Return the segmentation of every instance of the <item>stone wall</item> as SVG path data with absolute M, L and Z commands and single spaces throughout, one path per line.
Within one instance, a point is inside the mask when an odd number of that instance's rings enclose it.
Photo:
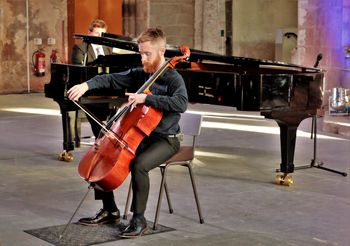
M 205 0 L 195 0 L 195 10 L 194 43 L 194 48 L 206 51 L 208 51 L 224 55 L 226 53 L 225 42 L 225 32 L 226 34 L 225 25 L 225 1 Z
M 179 0 L 175 1 L 171 0 L 150 0 L 149 15 L 149 26 L 154 27 L 158 27 L 164 30 L 167 37 L 167 43 L 175 45 L 181 45 L 183 44 L 193 48 L 194 27 L 194 0 Z
M 275 41 L 276 31 L 279 29 L 283 29 L 296 28 L 298 24 L 297 21 L 297 0 L 233 0 L 233 55 L 237 56 L 250 57 L 261 59 L 265 59 L 274 60 L 275 56 Z
M 37 77 L 33 75 L 32 68 L 32 54 L 39 48 L 43 48 L 46 54 L 46 71 L 49 71 L 49 59 L 52 49 L 57 49 L 61 62 L 66 62 L 66 44 L 65 39 L 67 27 L 66 21 L 67 19 L 67 0 L 48 0 L 44 1 L 38 0 L 2 0 L 0 3 L 0 70 L 1 77 L 0 82 L 0 93 L 43 91 L 43 86 L 50 78 L 48 73 L 42 77 Z M 34 38 L 41 38 L 43 45 L 34 45 Z M 55 38 L 55 45 L 48 45 L 48 38 Z
M 137 37 L 143 30 L 149 26 L 149 1 L 147 0 L 123 0 L 123 34 L 127 36 L 133 37 Z
M 144 30 L 148 27 L 159 27 L 164 31 L 167 37 L 167 43 L 175 45 L 180 45 L 185 44 L 193 48 L 194 16 L 194 0 L 180 0 L 176 1 L 170 0 L 123 0 L 123 30 L 124 34 L 132 37 L 136 37 Z
M 346 47 L 350 47 L 350 36 L 349 38 L 350 24 L 349 18 L 350 10 L 350 0 L 299 0 L 298 5 L 298 12 L 299 16 L 298 25 L 298 32 L 299 36 L 298 41 L 297 50 L 294 56 L 294 63 L 310 66 L 314 65 L 316 56 L 321 53 L 323 58 L 320 62 L 319 67 L 325 70 L 324 97 L 324 105 L 327 106 L 332 87 L 341 87 L 350 88 L 349 64 L 348 64 L 345 51 Z
M 341 71 L 341 76 L 339 85 L 340 87 L 349 88 L 350 90 L 350 0 L 343 0 L 342 21 L 342 40 L 341 44 L 342 48 L 341 57 L 343 64 Z

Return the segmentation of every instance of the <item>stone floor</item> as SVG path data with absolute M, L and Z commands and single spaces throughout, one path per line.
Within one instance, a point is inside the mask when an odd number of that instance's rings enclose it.
M 190 105 L 189 110 L 204 114 L 202 133 L 199 138 L 194 165 L 199 197 L 204 215 L 205 224 L 199 223 L 196 209 L 188 175 L 183 167 L 174 167 L 169 171 L 168 182 L 173 202 L 174 214 L 170 215 L 167 211 L 165 199 L 160 214 L 159 223 L 174 228 L 174 231 L 142 237 L 134 240 L 123 240 L 102 244 L 107 245 L 273 245 L 327 245 L 350 246 L 350 183 L 349 176 L 345 177 L 335 173 L 316 168 L 297 170 L 293 173 L 294 185 L 288 187 L 275 184 L 275 170 L 280 164 L 279 130 L 275 122 L 261 117 L 258 112 L 240 112 L 228 107 L 219 107 L 208 105 Z M 74 159 L 71 163 L 57 161 L 57 155 L 62 149 L 62 133 L 61 120 L 57 104 L 42 94 L 14 94 L 12 95 L 0 95 L 0 190 L 1 194 L 0 207 L 0 245 L 44 246 L 50 244 L 24 232 L 26 230 L 67 223 L 87 189 L 87 184 L 77 175 L 77 165 L 89 146 L 83 146 L 73 151 Z M 350 172 L 350 137 L 326 132 L 322 128 L 318 130 L 317 151 L 317 161 L 323 162 L 325 167 L 343 172 Z M 299 127 L 295 156 L 295 165 L 310 165 L 313 154 L 313 142 L 310 138 L 311 119 L 305 119 Z M 151 180 L 151 188 L 146 216 L 148 220 L 153 220 L 158 192 L 160 177 L 158 169 L 150 172 Z M 93 200 L 93 193 L 90 193 L 73 220 L 94 214 L 100 207 L 100 203 Z M 119 209 L 124 210 L 128 181 L 115 191 Z M 88 124 L 83 122 L 82 130 L 84 136 L 92 135 Z M 323 118 L 318 118 L 319 126 L 323 124 Z
M 325 115 L 323 119 L 323 130 L 327 132 L 338 134 L 343 136 L 350 137 L 350 114 L 348 115 L 334 115 L 328 116 L 330 115 Z

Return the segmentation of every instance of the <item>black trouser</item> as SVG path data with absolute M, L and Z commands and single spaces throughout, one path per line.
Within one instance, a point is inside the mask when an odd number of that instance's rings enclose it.
M 178 138 L 174 137 L 170 137 L 151 134 L 151 136 L 144 139 L 139 146 L 136 153 L 136 156 L 130 164 L 130 169 L 131 173 L 133 196 L 131 210 L 134 214 L 143 214 L 146 209 L 146 205 L 148 198 L 150 185 L 148 172 L 163 163 L 178 151 L 180 146 Z M 95 189 L 95 199 L 102 199 L 104 209 L 111 211 L 115 211 L 117 207 L 114 200 L 113 192 L 103 192 Z

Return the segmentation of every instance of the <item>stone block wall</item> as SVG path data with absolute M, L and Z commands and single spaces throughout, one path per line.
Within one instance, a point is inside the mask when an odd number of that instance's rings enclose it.
M 67 27 L 67 0 L 48 0 L 44 1 L 38 0 L 2 0 L 0 3 L 0 55 L 0 93 L 10 93 L 43 91 L 43 86 L 50 78 L 49 73 L 42 77 L 37 77 L 33 75 L 32 66 L 32 54 L 39 48 L 43 48 L 46 55 L 45 61 L 46 63 L 46 71 L 49 71 L 50 60 L 49 59 L 52 49 L 57 49 L 60 61 L 66 62 L 66 51 L 67 49 L 65 40 Z M 43 44 L 39 45 L 34 45 L 34 38 L 41 38 Z M 49 45 L 48 43 L 48 38 L 55 38 L 55 45 Z
M 143 30 L 149 26 L 149 1 L 147 0 L 123 0 L 123 8 L 122 6 L 123 12 L 123 34 L 127 36 L 133 37 L 137 37 Z
M 341 70 L 341 74 L 340 85 L 341 87 L 348 88 L 350 89 L 350 0 L 343 0 L 342 5 L 343 3 L 342 16 L 342 52 L 341 51 L 342 56 L 341 58 L 343 61 L 343 66 Z
M 195 10 L 194 19 L 195 23 L 194 28 L 194 48 L 202 50 L 216 53 L 224 55 L 226 53 L 225 40 L 226 33 L 225 26 L 226 21 L 225 18 L 225 1 L 205 0 L 195 0 Z
M 194 0 L 179 0 L 175 1 L 171 0 L 150 0 L 149 13 L 149 27 L 158 27 L 162 29 L 165 33 L 167 37 L 167 43 L 175 45 L 186 45 L 193 48 L 194 28 Z
M 350 0 L 298 0 L 298 39 L 297 50 L 293 58 L 295 63 L 310 66 L 314 66 L 317 55 L 321 53 L 323 58 L 320 62 L 319 67 L 325 70 L 324 97 L 324 105 L 327 109 L 328 103 L 328 99 L 331 94 L 331 88 L 338 87 L 350 88 L 349 63 L 346 57 L 346 47 L 350 47 L 350 38 L 349 34 L 350 28 Z
M 288 29 L 297 28 L 298 22 L 297 15 L 298 11 L 297 0 L 249 0 L 234 0 L 233 3 L 233 55 L 237 56 L 250 57 L 261 59 L 275 60 L 275 37 L 278 29 Z

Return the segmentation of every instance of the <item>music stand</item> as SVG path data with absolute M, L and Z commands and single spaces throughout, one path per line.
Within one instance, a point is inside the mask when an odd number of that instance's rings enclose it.
M 300 166 L 294 168 L 294 170 L 297 170 L 311 168 L 313 167 L 325 170 L 331 172 L 339 174 L 345 177 L 347 176 L 347 173 L 346 172 L 342 172 L 332 169 L 328 168 L 323 166 L 324 163 L 322 161 L 318 161 L 317 158 L 317 115 L 314 115 L 312 118 L 311 138 L 312 139 L 313 137 L 314 143 L 313 154 L 313 158 L 311 161 L 310 165 Z

